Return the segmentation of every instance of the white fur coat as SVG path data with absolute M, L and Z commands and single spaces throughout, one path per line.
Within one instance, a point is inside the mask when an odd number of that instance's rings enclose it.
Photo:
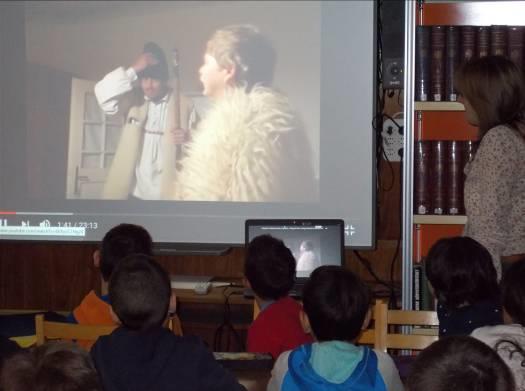
M 292 202 L 317 201 L 317 195 L 312 166 L 310 147 L 303 129 L 297 117 L 293 112 L 286 97 L 268 88 L 255 86 L 249 93 L 241 88 L 234 88 L 212 106 L 200 126 L 187 150 L 187 156 L 182 162 L 182 169 L 177 176 L 175 191 L 175 198 L 181 200 L 210 201 L 238 201 L 261 202 L 269 201 Z

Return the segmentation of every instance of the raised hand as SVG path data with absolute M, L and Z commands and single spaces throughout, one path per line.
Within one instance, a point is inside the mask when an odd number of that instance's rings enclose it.
M 149 67 L 149 66 L 158 64 L 158 60 L 152 53 L 146 52 L 141 54 L 140 54 L 131 67 L 135 70 L 136 73 L 138 73 Z

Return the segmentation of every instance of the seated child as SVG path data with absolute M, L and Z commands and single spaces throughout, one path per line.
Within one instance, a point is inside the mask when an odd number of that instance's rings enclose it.
M 253 239 L 248 246 L 244 267 L 245 282 L 253 291 L 261 311 L 248 330 L 247 343 L 247 352 L 270 353 L 275 360 L 283 352 L 312 341 L 311 337 L 302 329 L 299 318 L 301 307 L 299 303 L 288 295 L 294 284 L 296 273 L 296 262 L 289 248 L 280 240 L 269 235 L 262 235 Z
M 473 239 L 468 237 L 453 237 L 439 240 L 431 248 L 425 260 L 425 267 L 427 278 L 437 300 L 437 313 L 439 321 L 439 336 L 468 335 L 476 328 L 488 325 L 497 325 L 503 322 L 499 290 L 496 271 L 490 253 L 483 246 Z
M 49 342 L 44 345 L 20 351 L 5 362 L 0 379 L 0 389 L 7 391 L 102 391 L 98 376 L 88 352 L 72 343 L 64 342 Z
M 168 315 L 171 293 L 170 281 L 167 273 L 153 258 L 140 254 L 133 254 L 123 259 L 114 270 L 109 282 L 109 295 L 112 312 L 121 326 L 107 336 L 100 337 L 90 350 L 105 391 L 182 390 L 242 390 L 236 379 L 215 360 L 213 354 L 197 338 L 177 336 L 163 326 Z
M 411 373 L 407 381 L 407 391 L 515 391 L 514 382 L 510 370 L 500 357 L 486 345 L 469 336 L 450 336 L 435 342 L 419 353 L 413 364 Z
M 338 266 L 321 266 L 312 273 L 303 290 L 303 302 L 304 312 L 301 312 L 301 321 L 305 330 L 310 331 L 317 342 L 300 346 L 294 350 L 283 353 L 275 363 L 268 387 L 268 391 L 287 390 L 378 390 L 403 391 L 403 387 L 397 370 L 391 358 L 387 354 L 354 344 L 362 330 L 366 328 L 370 320 L 370 297 L 368 286 L 350 271 Z
M 501 285 L 505 325 L 489 326 L 476 329 L 471 335 L 493 348 L 507 364 L 513 373 L 517 390 L 521 391 L 525 391 L 525 259 L 509 264 L 509 268 L 504 273 Z
M 107 292 L 107 283 L 117 262 L 129 254 L 138 253 L 142 253 L 148 255 L 152 255 L 152 239 L 149 233 L 141 226 L 130 224 L 121 224 L 114 227 L 105 234 L 101 243 L 100 248 L 95 251 L 93 255 L 93 259 L 95 267 L 100 269 L 103 281 L 103 292 Z M 113 325 L 114 322 L 110 314 L 107 294 L 99 296 L 92 289 L 84 298 L 78 307 L 75 308 L 69 320 L 76 323 L 98 325 Z

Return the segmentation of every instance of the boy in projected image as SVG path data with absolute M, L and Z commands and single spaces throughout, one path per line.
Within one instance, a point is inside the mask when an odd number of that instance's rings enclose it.
M 203 64 L 199 70 L 200 80 L 203 85 L 203 94 L 212 100 L 212 106 L 199 126 L 199 130 L 188 147 L 188 154 L 182 163 L 183 168 L 176 181 L 175 199 L 202 201 L 241 201 L 245 202 L 288 201 L 294 202 L 313 201 L 317 198 L 309 143 L 301 122 L 285 96 L 270 87 L 273 77 L 276 54 L 270 42 L 252 25 L 231 25 L 215 31 L 207 43 Z
M 321 264 L 319 258 L 314 250 L 314 243 L 310 240 L 305 240 L 301 242 L 299 249 L 299 254 L 297 258 L 297 271 L 306 272 L 306 271 L 310 272 L 322 265 Z
M 244 268 L 245 284 L 252 289 L 261 311 L 248 330 L 247 343 L 247 350 L 251 352 L 270 353 L 275 360 L 283 352 L 312 341 L 311 336 L 304 332 L 300 323 L 299 314 L 301 310 L 300 304 L 288 295 L 294 285 L 296 273 L 296 262 L 289 248 L 280 240 L 269 235 L 261 235 L 254 238 L 248 245 Z
M 133 198 L 149 200 L 167 199 L 172 197 L 172 190 L 176 172 L 176 145 L 189 141 L 189 131 L 175 127 L 177 103 L 168 82 L 169 76 L 168 65 L 163 50 L 155 43 L 147 42 L 143 51 L 129 68 L 119 67 L 105 76 L 95 87 L 95 94 L 101 108 L 107 115 L 121 114 L 126 118 L 117 149 L 107 177 L 103 193 L 104 199 L 122 199 Z M 191 129 L 196 119 L 195 111 L 188 99 L 180 96 L 180 123 L 183 128 Z

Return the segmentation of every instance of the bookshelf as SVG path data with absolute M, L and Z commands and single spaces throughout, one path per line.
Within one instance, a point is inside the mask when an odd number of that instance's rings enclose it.
M 456 102 L 434 102 L 432 101 L 428 102 L 424 102 L 418 101 L 414 103 L 414 109 L 417 111 L 458 111 L 462 112 L 465 110 L 463 104 Z
M 402 168 L 403 178 L 402 200 L 403 204 L 403 262 L 402 269 L 403 289 L 402 304 L 404 309 L 412 309 L 414 302 L 414 267 L 426 254 L 434 242 L 442 237 L 460 235 L 468 217 L 461 215 L 420 215 L 414 213 L 414 165 L 415 145 L 417 141 L 453 140 L 458 141 L 477 140 L 477 129 L 467 124 L 464 117 L 464 107 L 460 102 L 440 101 L 416 101 L 416 26 L 422 25 L 427 26 L 487 26 L 496 25 L 521 26 L 525 24 L 522 17 L 525 13 L 525 1 L 421 1 L 406 2 L 405 15 L 405 58 L 404 100 L 405 136 L 404 145 L 405 157 Z M 430 92 L 429 99 L 433 96 Z
M 465 225 L 467 221 L 467 217 L 464 215 L 414 215 L 413 220 L 413 224 L 437 225 Z

